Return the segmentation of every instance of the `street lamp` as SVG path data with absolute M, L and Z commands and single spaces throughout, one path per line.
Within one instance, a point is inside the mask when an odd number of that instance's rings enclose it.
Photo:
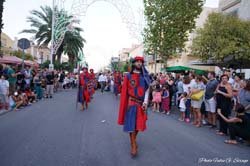
M 51 32 L 52 30 L 51 35 L 51 49 L 50 58 L 50 62 L 49 69 L 52 70 L 53 70 L 54 66 L 53 65 L 53 61 L 54 47 L 54 39 L 55 41 L 54 37 L 55 25 L 55 0 L 52 0 L 52 23 Z

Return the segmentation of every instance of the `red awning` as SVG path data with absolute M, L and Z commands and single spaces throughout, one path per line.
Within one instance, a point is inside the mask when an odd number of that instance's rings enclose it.
M 0 63 L 3 64 L 22 64 L 23 60 L 22 59 L 15 56 L 2 56 L 4 57 L 0 58 Z M 26 65 L 34 67 L 39 67 L 39 64 L 36 62 L 29 60 L 25 60 L 24 63 Z
M 22 59 L 19 58 L 15 56 L 4 56 L 1 58 L 0 56 L 0 63 L 11 64 L 21 64 L 22 63 Z
M 24 61 L 25 65 L 26 65 L 34 67 L 39 67 L 39 64 L 36 62 L 30 60 L 26 60 Z

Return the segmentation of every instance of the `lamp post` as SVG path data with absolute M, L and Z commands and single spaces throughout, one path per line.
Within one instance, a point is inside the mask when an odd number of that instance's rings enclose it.
M 53 62 L 54 46 L 54 42 L 55 38 L 54 40 L 55 26 L 55 0 L 52 0 L 52 20 L 51 35 L 51 49 L 50 62 L 49 69 L 52 70 L 54 69 Z

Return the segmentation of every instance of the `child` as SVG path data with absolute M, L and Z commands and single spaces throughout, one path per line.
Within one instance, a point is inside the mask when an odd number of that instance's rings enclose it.
M 41 81 L 41 85 L 43 98 L 45 98 L 46 90 L 46 85 L 47 87 L 46 83 L 47 85 L 45 78 L 42 78 Z
M 178 120 L 180 121 L 184 121 L 185 119 L 186 105 L 187 98 L 187 94 L 185 91 L 179 98 L 178 100 L 180 100 L 179 106 L 181 114 L 181 116 Z
M 233 97 L 231 101 L 232 103 L 232 109 L 231 116 L 237 115 L 236 114 L 235 109 L 237 104 L 241 103 L 239 101 L 238 94 L 239 96 L 239 91 L 235 90 L 233 90 Z
M 32 92 L 30 88 L 26 88 L 25 93 L 28 99 L 29 103 L 33 103 L 36 102 L 37 98 L 37 95 Z
M 170 100 L 169 95 L 169 87 L 166 85 L 163 86 L 162 97 L 162 103 L 161 107 L 163 111 L 162 113 L 169 115 L 170 113 L 169 104 Z
M 16 104 L 14 100 L 13 99 L 12 94 L 11 96 L 10 94 L 9 98 L 8 102 L 9 100 L 9 105 L 11 109 L 18 110 L 18 108 L 16 108 Z
M 161 97 L 161 89 L 159 84 L 157 84 L 155 90 L 153 92 L 153 100 L 152 100 L 154 104 L 154 110 L 152 111 L 160 112 L 159 109 L 160 109 Z
M 191 91 L 191 87 L 188 87 L 188 92 L 186 92 L 187 94 L 185 105 L 186 109 L 185 114 L 185 122 L 189 123 L 190 122 L 190 118 L 191 106 L 191 100 L 190 95 Z
M 19 96 L 18 92 L 14 92 L 14 95 L 11 95 L 9 99 L 9 103 L 12 108 L 16 111 L 18 111 L 21 106 L 23 105 L 23 101 L 21 97 Z

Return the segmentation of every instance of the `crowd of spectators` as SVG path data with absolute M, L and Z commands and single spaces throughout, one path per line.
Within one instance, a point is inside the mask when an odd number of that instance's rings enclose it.
M 233 76 L 230 70 L 225 70 L 221 76 L 216 76 L 215 72 L 210 72 L 206 75 L 195 75 L 194 71 L 186 74 L 164 74 L 160 73 L 155 75 L 151 75 L 152 80 L 151 87 L 151 104 L 153 107 L 153 112 L 160 112 L 169 115 L 175 109 L 172 109 L 172 105 L 176 105 L 179 109 L 180 113 L 179 121 L 188 123 L 191 122 L 196 127 L 207 126 L 212 129 L 216 130 L 216 134 L 223 136 L 227 135 L 231 138 L 225 141 L 225 143 L 232 144 L 237 144 L 236 136 L 244 140 L 250 141 L 250 80 L 242 79 L 237 73 Z
M 72 73 L 68 73 L 64 71 L 60 70 L 53 70 L 53 71 L 46 69 L 36 69 L 29 66 L 15 65 L 8 65 L 0 64 L 0 77 L 1 75 L 0 84 L 0 110 L 4 109 L 8 110 L 12 109 L 17 111 L 24 107 L 32 104 L 33 103 L 37 102 L 46 98 L 52 98 L 55 92 L 60 91 L 64 89 L 75 88 L 77 83 L 77 74 Z

